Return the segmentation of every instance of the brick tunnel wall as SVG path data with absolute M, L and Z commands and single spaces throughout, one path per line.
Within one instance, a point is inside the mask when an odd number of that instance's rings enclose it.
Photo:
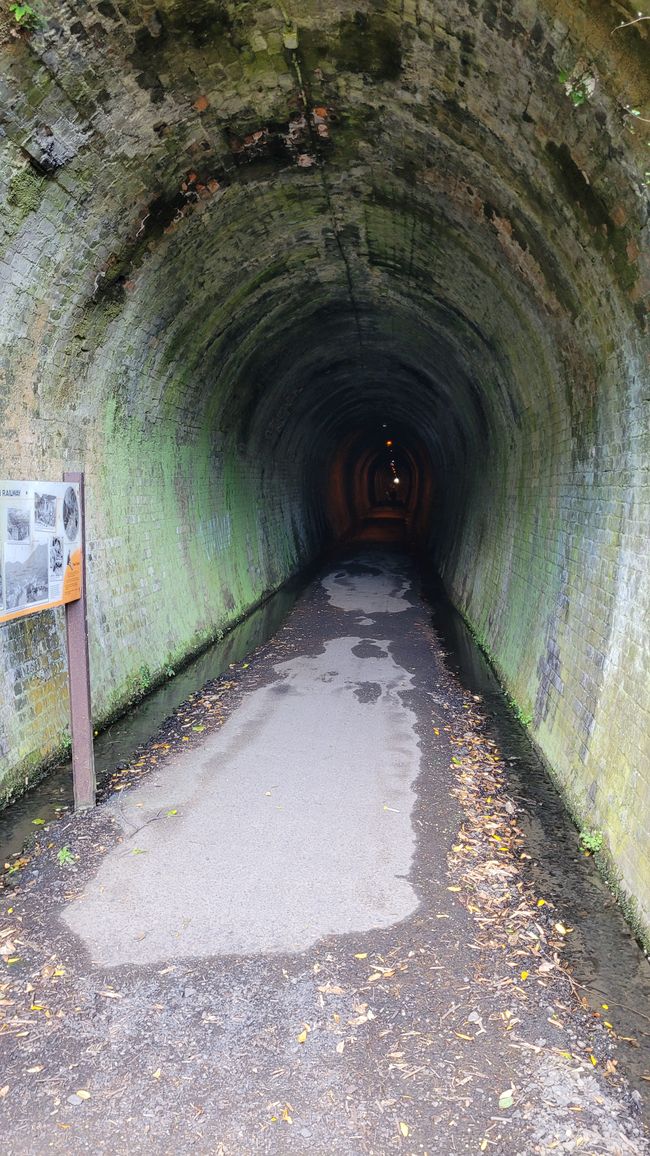
M 423 439 L 433 464 L 435 501 L 425 539 L 451 594 L 485 645 L 580 822 L 603 830 L 623 889 L 636 902 L 641 925 L 650 926 L 647 826 L 650 820 L 648 584 L 647 148 L 643 124 L 649 98 L 648 23 L 614 31 L 630 14 L 622 4 L 475 0 L 286 4 L 164 0 L 38 5 L 39 26 L 21 30 L 7 7 L 0 7 L 0 325 L 5 336 L 0 367 L 2 476 L 58 478 L 64 469 L 84 468 L 88 482 L 89 584 L 93 707 L 99 723 L 233 621 L 318 551 L 327 537 L 323 513 L 328 467 L 351 430 L 388 416 Z M 0 756 L 4 794 L 39 772 L 65 739 L 67 709 L 61 615 L 50 612 L 0 628 Z

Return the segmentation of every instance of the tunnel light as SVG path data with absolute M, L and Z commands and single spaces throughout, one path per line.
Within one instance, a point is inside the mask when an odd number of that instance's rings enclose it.
M 394 483 L 395 485 L 399 485 L 400 483 L 400 479 L 397 477 L 394 478 Z
M 386 440 L 385 444 L 387 447 L 391 447 L 393 445 L 393 441 L 391 439 L 387 439 L 389 440 Z

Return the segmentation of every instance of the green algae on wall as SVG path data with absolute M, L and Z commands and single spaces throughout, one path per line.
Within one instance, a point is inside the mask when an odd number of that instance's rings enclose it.
M 30 213 L 35 212 L 39 207 L 42 199 L 43 187 L 45 183 L 45 178 L 36 174 L 32 168 L 25 167 L 14 174 L 8 183 L 7 202 L 17 225 Z

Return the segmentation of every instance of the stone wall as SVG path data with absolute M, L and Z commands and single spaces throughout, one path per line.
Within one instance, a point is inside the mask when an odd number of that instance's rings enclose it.
M 616 30 L 628 9 L 618 3 L 566 0 L 374 0 L 286 3 L 101 1 L 39 4 L 39 27 L 20 31 L 6 4 L 0 17 L 0 296 L 0 459 L 4 476 L 59 477 L 63 468 L 84 468 L 88 479 L 89 567 L 94 710 L 100 721 L 241 614 L 322 547 L 329 472 L 344 447 L 375 436 L 385 421 L 426 447 L 432 508 L 419 524 L 453 597 L 489 652 L 581 823 L 602 829 L 625 891 L 636 898 L 641 922 L 650 926 L 648 842 L 650 803 L 648 591 L 647 147 L 642 116 L 649 115 L 648 22 Z M 0 746 L 4 792 L 37 771 L 66 737 L 61 618 L 46 615 L 0 629 Z

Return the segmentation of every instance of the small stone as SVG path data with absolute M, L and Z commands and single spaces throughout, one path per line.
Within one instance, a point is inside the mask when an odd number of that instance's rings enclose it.
M 67 1101 L 69 1104 L 75 1106 L 83 1104 L 83 1099 L 76 1094 L 72 1094 L 67 1097 Z

